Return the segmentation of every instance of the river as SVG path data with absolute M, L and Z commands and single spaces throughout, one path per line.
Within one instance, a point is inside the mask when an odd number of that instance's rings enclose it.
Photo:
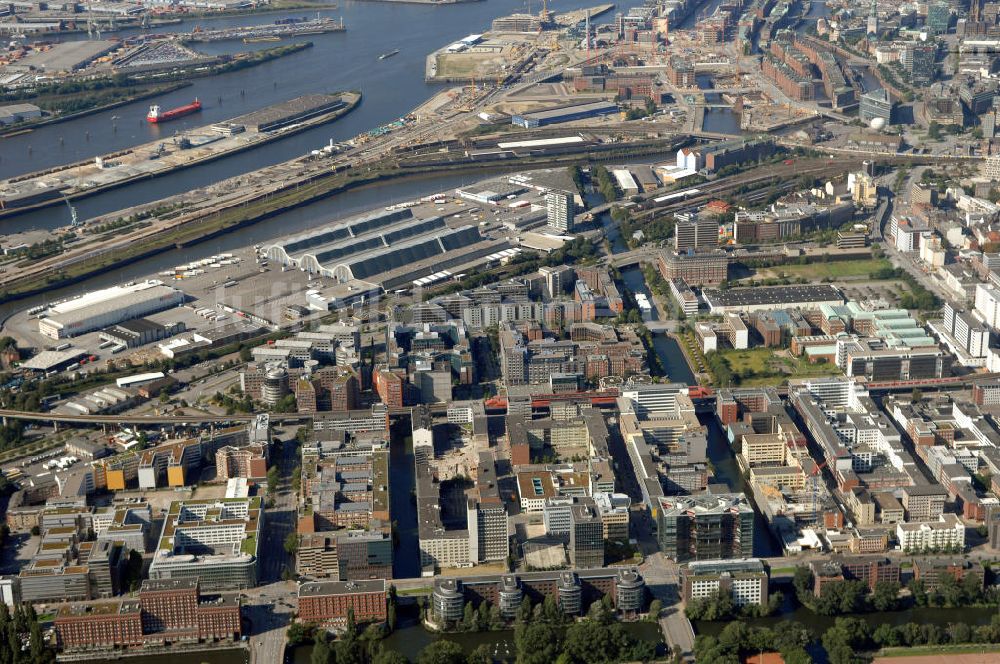
M 165 654 L 147 655 L 116 659 L 100 659 L 86 660 L 88 664 L 128 664 L 132 662 L 138 664 L 247 664 L 249 660 L 249 651 L 238 649 L 215 648 L 210 650 L 195 652 L 173 652 Z
M 312 41 L 314 47 L 252 68 L 194 80 L 191 86 L 157 98 L 144 100 L 63 123 L 42 127 L 29 133 L 0 140 L 0 179 L 91 157 L 171 136 L 175 131 L 216 122 L 306 94 L 344 90 L 361 90 L 364 99 L 358 108 L 337 121 L 274 142 L 260 148 L 111 191 L 77 202 L 79 217 L 83 219 L 182 192 L 301 155 L 333 141 L 345 140 L 405 115 L 443 87 L 424 82 L 425 58 L 429 53 L 468 34 L 488 29 L 493 18 L 525 9 L 525 0 L 492 0 L 439 7 L 423 5 L 348 0 L 320 14 L 344 18 L 347 32 L 312 35 L 294 41 Z M 69 211 L 47 209 L 0 221 L 0 234 L 32 228 L 52 228 L 68 224 Z M 315 15 L 301 10 L 260 16 L 186 21 L 182 24 L 157 28 L 157 32 L 187 32 L 199 24 L 214 27 L 272 22 L 280 16 Z M 196 96 L 204 103 L 204 110 L 161 127 L 144 121 L 150 103 L 170 108 L 190 102 Z M 194 45 L 197 49 L 214 54 L 275 46 L 269 43 L 245 45 L 237 41 Z M 595 5 L 594 0 L 556 0 L 550 7 L 557 12 Z M 640 0 L 624 0 L 617 7 L 625 12 Z M 400 54 L 380 61 L 378 55 L 395 48 Z M 406 26 L 406 30 L 386 30 L 392 26 Z M 138 33 L 132 30 L 119 33 L 123 37 Z M 80 39 L 81 35 L 66 35 L 65 39 Z

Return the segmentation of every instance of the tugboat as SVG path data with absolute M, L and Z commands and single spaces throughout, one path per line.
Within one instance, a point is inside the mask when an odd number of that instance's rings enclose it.
M 398 48 L 393 50 L 382 54 L 377 58 L 380 60 L 384 60 L 388 58 L 392 57 L 396 55 L 400 52 Z
M 155 124 L 170 121 L 199 111 L 203 108 L 201 102 L 196 98 L 192 103 L 176 108 L 164 111 L 157 105 L 152 105 L 147 115 L 147 121 Z

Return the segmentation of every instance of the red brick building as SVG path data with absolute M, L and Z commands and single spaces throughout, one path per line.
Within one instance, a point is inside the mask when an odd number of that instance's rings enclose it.
M 143 638 L 140 603 L 133 600 L 93 604 L 64 605 L 57 613 L 54 622 L 58 647 L 65 650 L 104 649 L 142 646 Z
M 404 386 L 405 380 L 402 376 L 385 368 L 380 368 L 375 372 L 374 383 L 375 389 L 383 403 L 390 407 L 402 407 L 405 405 L 404 400 Z
M 142 622 L 147 641 L 172 641 L 176 639 L 196 639 L 204 641 L 238 639 L 241 633 L 240 606 L 234 596 L 216 595 L 206 597 L 201 595 L 197 580 L 178 579 L 174 580 L 145 580 L 138 595 L 142 610 Z
M 387 617 L 387 597 L 386 582 L 382 579 L 339 582 L 313 582 L 300 584 L 298 592 L 299 606 L 299 619 L 303 622 L 330 626 L 341 625 L 346 622 L 349 610 L 353 610 L 355 620 L 359 623 L 383 623 Z
M 183 642 L 238 641 L 242 633 L 240 604 L 236 594 L 201 596 L 197 580 L 148 580 L 143 583 L 138 600 L 131 599 L 94 603 L 65 605 L 58 610 L 54 621 L 57 643 L 62 650 L 104 650 Z

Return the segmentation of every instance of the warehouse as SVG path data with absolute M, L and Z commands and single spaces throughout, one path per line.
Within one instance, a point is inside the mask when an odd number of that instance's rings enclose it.
M 409 209 L 387 211 L 383 211 L 363 216 L 351 221 L 293 237 L 287 241 L 266 247 L 265 252 L 269 258 L 311 273 L 333 278 L 339 283 L 357 280 L 377 281 L 374 277 L 425 261 L 463 250 L 484 241 L 476 226 L 449 228 L 441 217 L 416 219 Z
M 601 101 L 585 104 L 553 108 L 535 112 L 513 115 L 511 124 L 527 128 L 533 128 L 555 123 L 559 123 L 617 113 L 619 109 L 615 103 Z
M 73 337 L 166 309 L 183 303 L 185 298 L 183 293 L 156 280 L 149 280 L 90 292 L 79 297 L 53 305 L 44 313 L 45 317 L 39 320 L 39 333 L 53 339 Z
M 7 68 L 10 72 L 33 71 L 56 72 L 67 72 L 82 68 L 94 60 L 114 50 L 119 47 L 119 42 L 110 40 L 81 40 L 54 44 L 49 48 L 32 51 L 24 57 L 9 64 Z
M 272 131 L 296 122 L 300 122 L 323 114 L 335 111 L 345 106 L 343 99 L 338 95 L 325 95 L 318 94 L 303 96 L 238 117 L 229 122 L 233 125 L 242 125 L 250 130 L 260 132 Z
M 0 125 L 8 125 L 27 120 L 40 118 L 42 114 L 40 108 L 32 104 L 14 104 L 12 105 L 0 106 Z
M 731 288 L 727 290 L 705 290 L 703 295 L 710 308 L 712 314 L 720 314 L 732 312 L 747 312 L 794 308 L 817 309 L 824 304 L 843 304 L 844 298 L 836 288 L 827 284 L 820 285 L 799 285 L 764 287 Z

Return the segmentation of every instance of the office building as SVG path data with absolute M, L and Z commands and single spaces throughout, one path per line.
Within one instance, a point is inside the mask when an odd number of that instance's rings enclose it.
M 1000 330 L 1000 288 L 990 284 L 977 284 L 976 286 L 974 302 L 975 310 L 985 324 L 996 330 Z
M 476 490 L 478 496 L 470 495 L 467 499 L 467 523 L 469 534 L 470 560 L 474 562 L 493 562 L 505 560 L 510 553 L 508 521 L 506 508 L 500 496 L 496 475 L 495 463 L 491 452 L 482 452 L 479 456 L 476 481 Z
M 338 582 L 329 581 L 300 583 L 298 590 L 298 619 L 302 622 L 322 625 L 328 627 L 341 627 L 347 622 L 348 614 L 352 612 L 356 621 L 361 624 L 370 623 L 380 624 L 385 622 L 387 617 L 387 592 L 385 580 L 381 579 Z
M 594 501 L 588 498 L 580 498 L 577 503 L 573 505 L 570 511 L 570 521 L 569 556 L 571 565 L 580 568 L 596 568 L 604 565 L 604 547 L 603 526 Z
M 669 558 L 678 562 L 752 557 L 753 551 L 753 511 L 744 494 L 722 494 L 705 493 L 691 496 L 660 496 L 657 516 L 659 544 L 662 552 Z
M 689 253 L 661 252 L 658 261 L 658 267 L 662 277 L 668 281 L 675 279 L 683 279 L 688 285 L 714 285 L 720 283 L 728 278 L 728 270 L 729 260 L 725 252 L 717 251 L 687 252 Z
M 675 227 L 675 252 L 684 253 L 690 250 L 707 249 L 713 249 L 718 246 L 719 224 L 714 215 L 700 215 L 690 220 L 678 220 Z
M 238 639 L 241 632 L 240 605 L 235 594 L 202 596 L 201 585 L 197 579 L 173 579 L 143 581 L 139 594 L 139 600 L 142 610 L 143 631 L 147 638 L 157 635 L 165 642 L 195 638 L 202 641 L 207 640 Z
M 681 598 L 685 605 L 690 605 L 692 601 L 713 598 L 720 592 L 728 593 L 736 607 L 751 605 L 765 606 L 768 601 L 768 571 L 758 558 L 732 560 L 711 560 L 691 562 L 681 568 L 680 573 Z
M 202 587 L 208 590 L 226 590 L 250 588 L 257 584 L 258 537 L 261 532 L 264 512 L 261 497 L 243 498 L 176 501 L 170 505 L 149 571 L 150 580 L 172 580 L 199 579 Z
M 628 615 L 639 613 L 646 607 L 647 591 L 643 577 L 635 570 L 624 568 L 598 568 L 471 577 L 467 579 L 456 577 L 436 578 L 431 598 L 431 619 L 438 623 L 452 623 L 462 620 L 465 602 L 489 601 L 491 605 L 500 607 L 502 616 L 513 617 L 520 603 L 527 597 L 534 605 L 541 604 L 546 597 L 553 597 L 564 613 L 575 616 L 584 613 L 591 604 L 609 595 L 616 610 Z
M 859 118 L 864 122 L 870 124 L 873 120 L 878 119 L 883 120 L 885 125 L 890 124 L 893 104 L 889 95 L 888 91 L 883 88 L 877 88 L 862 95 L 860 99 Z
M 571 529 L 571 510 L 575 501 L 574 496 L 552 495 L 545 497 L 542 501 L 543 520 L 545 527 L 546 534 L 554 536 L 568 536 Z M 532 478 L 532 485 L 535 479 L 544 487 L 544 477 Z M 523 509 L 526 502 L 522 499 L 522 510 L 526 512 L 538 510 L 536 509 Z M 534 504 L 527 502 L 529 508 Z M 542 491 L 546 492 L 543 487 Z
M 302 576 L 343 581 L 379 578 L 390 579 L 393 573 L 392 566 L 393 554 L 391 537 L 385 532 L 368 530 L 342 529 L 334 531 L 325 531 L 301 534 L 296 555 L 296 570 Z
M 59 649 L 72 652 L 102 651 L 165 646 L 175 643 L 191 644 L 198 643 L 236 642 L 242 635 L 240 602 L 236 594 L 202 595 L 196 580 L 173 580 L 169 581 L 144 581 L 137 598 L 82 605 L 67 604 L 59 607 L 53 621 Z
M 625 494 L 600 492 L 593 495 L 594 501 L 602 522 L 603 536 L 605 541 L 625 543 L 629 541 L 629 531 L 631 499 Z

